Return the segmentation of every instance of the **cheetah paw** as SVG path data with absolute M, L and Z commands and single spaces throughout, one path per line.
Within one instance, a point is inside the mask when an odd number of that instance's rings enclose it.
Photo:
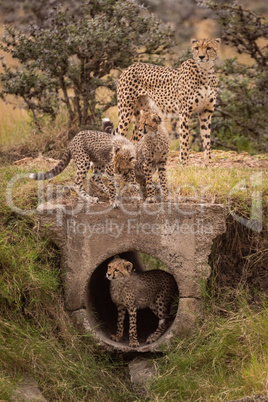
M 112 341 L 116 342 L 120 342 L 121 338 L 115 335 L 111 335 L 110 338 Z
M 157 200 L 155 196 L 150 196 L 152 197 L 147 197 L 145 202 L 148 203 L 156 203 L 157 201 Z
M 119 200 L 116 200 L 111 203 L 111 204 L 113 208 L 117 208 L 121 205 L 120 204 Z
M 148 344 L 152 344 L 151 343 L 155 342 L 156 339 L 155 338 L 153 335 L 151 335 L 146 339 L 146 343 Z
M 140 345 L 138 341 L 136 340 L 133 340 L 129 341 L 129 346 L 132 347 L 139 347 Z
M 95 204 L 99 202 L 99 198 L 97 197 L 90 196 L 87 194 L 81 194 L 79 191 L 78 193 L 79 197 L 85 202 L 92 204 Z
M 99 198 L 98 197 L 94 197 L 90 196 L 85 200 L 91 204 L 95 204 L 99 202 Z

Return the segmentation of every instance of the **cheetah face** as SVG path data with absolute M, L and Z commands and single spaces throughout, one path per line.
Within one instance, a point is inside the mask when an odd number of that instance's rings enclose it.
M 134 169 L 135 168 L 136 160 L 136 155 L 134 155 L 132 150 L 124 146 L 120 148 L 119 147 L 114 149 L 113 156 L 114 171 L 118 174 L 125 174 L 129 171 Z
M 141 111 L 140 123 L 139 130 L 143 133 L 141 134 L 146 134 L 149 132 L 157 132 L 161 123 L 162 120 L 161 119 L 157 114 L 151 111 Z
M 218 59 L 219 51 L 219 44 L 221 43 L 221 39 L 218 38 L 214 40 L 206 39 L 200 39 L 202 40 L 193 39 L 191 40 L 192 48 L 192 54 L 194 59 L 196 63 L 200 65 L 200 66 L 204 65 L 213 65 L 216 60 Z
M 116 256 L 108 265 L 106 276 L 106 278 L 110 280 L 123 278 L 129 276 L 133 268 L 133 264 L 130 262 L 120 258 Z

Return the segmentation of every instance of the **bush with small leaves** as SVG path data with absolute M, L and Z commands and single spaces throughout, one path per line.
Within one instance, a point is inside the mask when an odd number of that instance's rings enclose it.
M 13 27 L 6 28 L 1 48 L 19 61 L 20 65 L 17 69 L 11 68 L 2 62 L 3 72 L 0 76 L 3 88 L 1 94 L 4 99 L 9 93 L 22 98 L 31 111 L 37 125 L 40 114 L 47 114 L 54 118 L 62 104 L 67 108 L 69 119 L 69 124 L 80 126 L 86 125 L 99 126 L 101 115 L 111 106 L 116 104 L 115 88 L 116 82 L 110 71 L 116 69 L 121 70 L 139 59 L 142 53 L 143 60 L 149 60 L 152 55 L 156 55 L 155 62 L 161 62 L 159 57 L 172 44 L 173 30 L 165 25 L 132 0 L 112 0 L 108 2 L 100 0 L 90 1 L 81 1 L 80 14 L 76 15 L 69 10 L 64 10 L 59 7 L 50 12 L 45 28 L 34 24 L 26 31 L 17 30 Z M 110 100 L 101 104 L 97 102 L 96 92 L 99 87 L 105 87 L 111 90 L 113 95 Z

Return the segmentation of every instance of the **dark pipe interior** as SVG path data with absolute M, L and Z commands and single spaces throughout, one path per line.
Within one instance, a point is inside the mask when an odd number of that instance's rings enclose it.
M 113 257 L 111 257 L 99 265 L 94 272 L 91 277 L 89 284 L 87 298 L 87 308 L 95 313 L 95 319 L 99 330 L 101 330 L 104 336 L 110 339 L 110 335 L 115 334 L 116 330 L 117 316 L 117 309 L 111 299 L 109 290 L 110 282 L 105 277 L 108 264 Z M 158 319 L 150 309 L 148 308 L 142 310 L 138 310 L 137 317 L 137 321 L 138 339 L 140 343 L 145 342 L 148 336 L 156 330 L 158 323 Z M 138 252 L 128 251 L 130 252 L 120 253 L 120 257 L 124 258 L 132 262 L 137 272 L 141 272 L 145 269 Z M 128 341 L 128 333 L 129 327 L 128 320 L 128 316 L 126 316 L 124 327 L 124 337 L 123 341 L 127 343 Z M 171 326 L 172 321 L 170 323 Z

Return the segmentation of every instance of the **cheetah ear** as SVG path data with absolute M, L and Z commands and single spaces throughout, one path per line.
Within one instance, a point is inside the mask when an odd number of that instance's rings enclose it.
M 133 265 L 130 261 L 126 261 L 125 266 L 125 267 L 129 273 L 130 272 L 132 271 Z
M 191 44 L 195 43 L 199 40 L 193 38 L 191 40 Z
M 216 38 L 215 41 L 220 44 L 221 43 L 221 39 L 220 38 Z

